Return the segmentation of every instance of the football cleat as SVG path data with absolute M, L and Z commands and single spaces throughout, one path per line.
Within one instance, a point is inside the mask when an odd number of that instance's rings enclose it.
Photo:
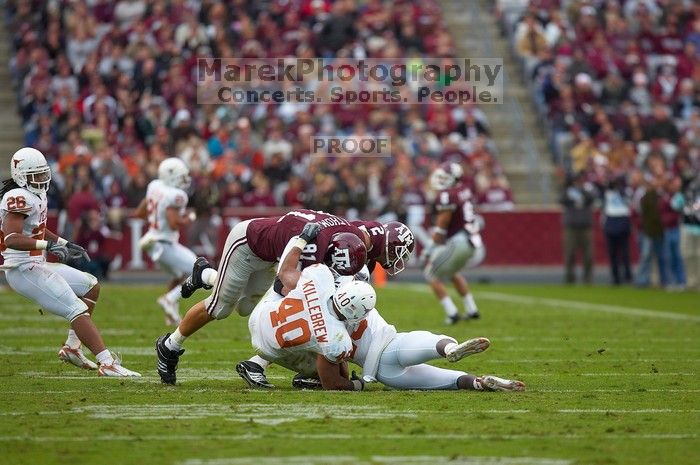
M 480 319 L 480 314 L 477 310 L 477 312 L 470 314 L 468 313 L 464 314 L 463 319 L 466 320 L 476 319 Z
M 212 268 L 206 258 L 198 256 L 193 266 L 192 274 L 184 281 L 181 287 L 181 296 L 184 298 L 189 298 L 198 289 L 202 288 L 207 290 L 212 288 L 213 286 L 204 283 L 202 279 L 202 272 L 208 268 Z
M 444 324 L 447 326 L 451 326 L 456 324 L 460 321 L 460 317 L 459 314 L 454 314 L 456 315 L 449 316 L 445 318 Z
M 58 355 L 59 359 L 66 363 L 69 363 L 83 369 L 92 370 L 98 369 L 97 364 L 87 358 L 83 353 L 80 347 L 76 348 L 72 348 L 67 345 L 63 345 L 63 347 L 59 350 Z
M 100 365 L 97 372 L 98 376 L 113 377 L 141 377 L 140 373 L 130 370 L 122 366 L 120 357 L 112 352 L 112 354 L 114 361 L 111 365 Z
M 465 357 L 485 351 L 490 345 L 489 339 L 481 337 L 483 338 L 476 338 L 468 340 L 451 348 L 451 350 L 445 352 L 445 356 L 448 361 L 452 362 L 456 362 Z
M 298 389 L 319 390 L 323 388 L 320 380 L 316 378 L 310 377 L 306 377 L 300 374 L 296 374 L 292 381 L 292 387 Z
M 179 357 L 184 353 L 184 349 L 177 351 L 171 350 L 164 344 L 170 334 L 168 333 L 157 339 L 155 346 L 158 361 L 157 370 L 163 384 L 175 385 L 176 381 L 176 375 L 177 365 L 179 361 Z
M 236 370 L 240 377 L 252 388 L 260 388 L 271 389 L 276 387 L 268 381 L 265 375 L 264 369 L 258 364 L 249 360 L 248 360 L 237 363 Z
M 161 306 L 165 314 L 165 324 L 169 326 L 178 326 L 181 320 L 179 312 L 179 304 L 169 301 L 166 296 L 162 296 L 157 299 L 157 303 Z
M 485 390 L 494 391 L 525 391 L 525 385 L 523 382 L 515 380 L 509 380 L 490 375 L 486 375 L 481 378 L 481 383 Z

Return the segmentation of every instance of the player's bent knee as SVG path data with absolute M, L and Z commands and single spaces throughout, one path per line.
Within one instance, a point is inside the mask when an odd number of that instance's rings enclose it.
M 94 276 L 90 275 L 94 282 L 95 283 L 91 282 L 91 286 L 89 290 L 83 297 L 93 302 L 93 303 L 97 301 L 99 297 L 100 293 L 101 286 L 97 280 Z
M 248 317 L 253 311 L 259 299 L 253 299 L 247 296 L 242 298 L 238 301 L 235 307 L 238 314 L 243 317 Z
M 226 305 L 219 308 L 212 309 L 214 310 L 208 313 L 213 318 L 217 320 L 221 320 L 225 319 L 233 313 L 234 307 L 233 305 Z

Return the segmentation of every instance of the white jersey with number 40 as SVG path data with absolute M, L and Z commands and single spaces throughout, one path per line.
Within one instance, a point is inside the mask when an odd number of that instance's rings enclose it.
M 4 222 L 9 213 L 19 213 L 25 217 L 22 231 L 22 235 L 28 236 L 38 240 L 44 240 L 47 217 L 47 201 L 46 194 L 37 195 L 23 188 L 16 188 L 5 193 L 0 202 L 0 223 Z M 6 267 L 29 261 L 38 261 L 42 262 L 46 259 L 43 250 L 22 251 L 6 248 L 3 235 L 0 230 L 0 248 Z
M 264 358 L 279 363 L 284 366 L 295 365 L 295 360 L 310 362 L 314 359 L 307 356 L 310 354 L 320 354 L 333 363 L 337 363 L 347 358 L 352 348 L 351 339 L 343 323 L 334 316 L 329 306 L 335 290 L 333 275 L 327 266 L 318 264 L 305 268 L 302 272 L 296 288 L 283 298 L 270 295 L 259 303 L 251 315 L 249 323 L 253 345 Z
M 168 208 L 175 208 L 179 210 L 180 215 L 184 214 L 188 201 L 188 195 L 184 190 L 166 185 L 160 180 L 157 179 L 150 182 L 147 189 L 147 202 L 149 229 L 149 234 L 154 240 L 161 241 L 168 241 L 177 242 L 179 238 L 179 231 L 171 228 L 167 219 L 166 213 Z

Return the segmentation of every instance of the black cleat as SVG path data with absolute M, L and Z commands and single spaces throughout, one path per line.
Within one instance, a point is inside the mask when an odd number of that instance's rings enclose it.
M 480 314 L 478 311 L 472 314 L 465 314 L 463 318 L 465 320 L 480 319 Z
M 205 284 L 202 280 L 202 272 L 208 268 L 212 268 L 206 258 L 202 257 L 197 257 L 192 270 L 192 274 L 186 278 L 181 287 L 181 296 L 184 298 L 188 298 L 198 289 L 202 288 L 207 290 L 212 288 L 212 286 Z
M 236 365 L 236 370 L 240 377 L 245 380 L 248 385 L 253 388 L 260 388 L 271 389 L 276 387 L 268 381 L 265 375 L 264 369 L 257 363 L 248 360 L 240 362 Z
M 450 326 L 457 324 L 460 320 L 460 318 L 459 314 L 456 314 L 451 316 L 447 316 L 444 323 L 445 325 Z
M 323 389 L 321 381 L 319 379 L 311 377 L 306 377 L 301 374 L 296 374 L 292 381 L 292 387 L 298 389 L 319 390 Z
M 184 349 L 177 351 L 170 350 L 166 347 L 165 342 L 171 333 L 166 333 L 166 334 L 158 338 L 155 345 L 158 361 L 157 370 L 163 384 L 175 385 L 176 381 L 176 373 L 179 357 L 184 353 Z

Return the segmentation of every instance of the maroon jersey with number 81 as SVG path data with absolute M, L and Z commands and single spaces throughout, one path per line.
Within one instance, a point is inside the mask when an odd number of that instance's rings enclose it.
M 298 209 L 281 216 L 251 220 L 246 235 L 248 244 L 252 251 L 262 260 L 274 262 L 279 260 L 287 244 L 291 238 L 300 234 L 305 224 L 312 222 L 321 224 L 321 228 L 316 238 L 303 249 L 300 261 L 302 268 L 318 263 L 323 263 L 331 239 L 336 233 L 347 232 L 354 234 L 364 241 L 362 232 L 343 218 L 323 212 L 304 209 Z

